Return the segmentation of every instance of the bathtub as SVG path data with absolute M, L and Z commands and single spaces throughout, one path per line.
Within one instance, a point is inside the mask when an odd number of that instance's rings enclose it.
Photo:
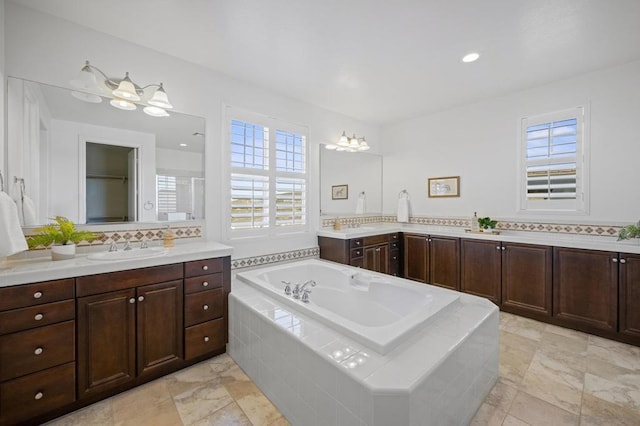
M 498 308 L 486 299 L 321 260 L 305 260 L 237 273 L 232 279 L 232 288 L 229 298 L 229 336 L 228 353 L 293 425 L 421 426 L 430 425 L 468 425 L 497 380 L 499 360 Z M 310 303 L 305 304 L 284 294 L 282 281 L 302 282 L 314 278 L 318 283 L 310 295 Z
M 390 276 L 352 268 L 331 262 L 311 259 L 298 262 L 251 271 L 238 273 L 237 278 L 257 289 L 344 334 L 357 342 L 382 354 L 386 354 L 412 336 L 429 322 L 445 315 L 459 303 L 459 293 L 440 288 L 397 279 Z M 291 287 L 297 284 L 302 284 L 309 280 L 315 280 L 316 287 L 307 286 L 312 292 L 309 296 L 309 302 L 305 303 L 284 293 L 285 283 L 290 283 Z

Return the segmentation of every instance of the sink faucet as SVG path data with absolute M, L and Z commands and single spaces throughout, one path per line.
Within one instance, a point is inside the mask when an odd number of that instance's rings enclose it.
M 130 245 L 130 241 L 131 240 L 127 239 L 125 245 L 123 249 L 124 251 L 128 251 L 132 250 L 131 243 Z
M 109 252 L 114 252 L 118 251 L 118 249 L 117 245 L 115 241 L 111 241 L 111 243 L 109 247 Z

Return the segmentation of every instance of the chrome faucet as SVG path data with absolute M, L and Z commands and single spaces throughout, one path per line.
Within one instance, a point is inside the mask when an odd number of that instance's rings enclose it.
M 314 288 L 317 284 L 314 280 L 310 280 L 308 281 L 301 285 L 299 283 L 295 285 L 295 286 L 292 292 L 294 299 L 300 299 L 301 295 L 305 296 L 303 301 L 308 302 L 308 294 L 312 291 L 304 288 L 310 284 Z
M 118 249 L 117 245 L 115 241 L 111 241 L 111 243 L 109 247 L 109 252 L 114 252 L 118 251 Z
M 300 287 L 300 292 L 301 292 L 305 291 L 305 289 L 306 286 L 310 284 L 313 288 L 314 287 L 318 284 L 313 280 L 310 280 L 306 282 Z M 306 291 L 310 292 L 312 291 L 310 290 L 306 290 Z
M 284 293 L 287 295 L 291 295 L 292 291 L 290 286 L 290 282 L 282 280 L 281 283 L 284 284 L 285 284 Z
M 130 241 L 131 240 L 127 239 L 125 245 L 123 249 L 124 251 L 128 251 L 132 250 L 131 243 L 130 245 Z

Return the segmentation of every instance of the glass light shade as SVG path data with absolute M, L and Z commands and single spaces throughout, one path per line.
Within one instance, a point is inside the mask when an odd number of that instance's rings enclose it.
M 370 149 L 370 148 L 364 137 L 361 140 L 359 147 L 360 152 L 361 151 L 365 151 Z
M 147 114 L 148 115 L 155 117 L 168 117 L 169 115 L 164 109 L 154 106 L 147 106 L 143 108 L 143 112 Z
M 121 99 L 115 98 L 110 101 L 110 104 L 116 108 L 129 111 L 132 110 L 136 110 L 136 107 L 137 108 L 135 104 L 125 99 Z
M 325 149 L 330 150 L 335 150 L 339 147 L 337 145 L 333 144 L 327 144 L 326 146 L 325 144 Z
M 97 80 L 96 76 L 90 68 L 89 65 L 85 65 L 81 70 L 78 75 L 76 79 L 70 81 L 70 84 L 74 87 L 80 89 L 97 89 Z
M 148 102 L 148 104 L 161 108 L 173 108 L 172 104 L 169 102 L 168 97 L 163 87 L 162 83 L 160 83 L 160 87 L 155 91 L 152 97 Z
M 350 138 L 349 147 L 352 148 L 357 148 L 359 147 L 359 143 L 357 137 L 356 139 L 355 133 L 351 139 Z
M 112 91 L 112 94 L 117 97 L 130 101 L 140 101 L 141 97 L 137 94 L 136 89 L 132 81 L 130 80 L 128 72 L 127 72 L 123 80 L 121 81 L 116 89 Z
M 90 103 L 100 103 L 102 102 L 102 98 L 100 96 L 93 94 L 75 91 L 71 91 L 71 95 L 77 99 Z
M 338 146 L 342 146 L 344 147 L 349 146 L 349 141 L 345 131 L 343 131 L 343 133 L 338 143 L 337 144 Z

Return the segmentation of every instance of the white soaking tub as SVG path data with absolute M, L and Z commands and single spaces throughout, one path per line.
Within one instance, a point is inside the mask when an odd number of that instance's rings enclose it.
M 232 281 L 232 291 L 229 298 L 229 354 L 293 425 L 383 425 L 467 425 L 490 391 L 498 377 L 498 308 L 486 299 L 338 264 L 314 259 L 261 268 L 239 273 Z M 285 295 L 283 281 L 304 283 L 311 278 L 317 282 L 310 295 L 310 303 L 304 303 Z

